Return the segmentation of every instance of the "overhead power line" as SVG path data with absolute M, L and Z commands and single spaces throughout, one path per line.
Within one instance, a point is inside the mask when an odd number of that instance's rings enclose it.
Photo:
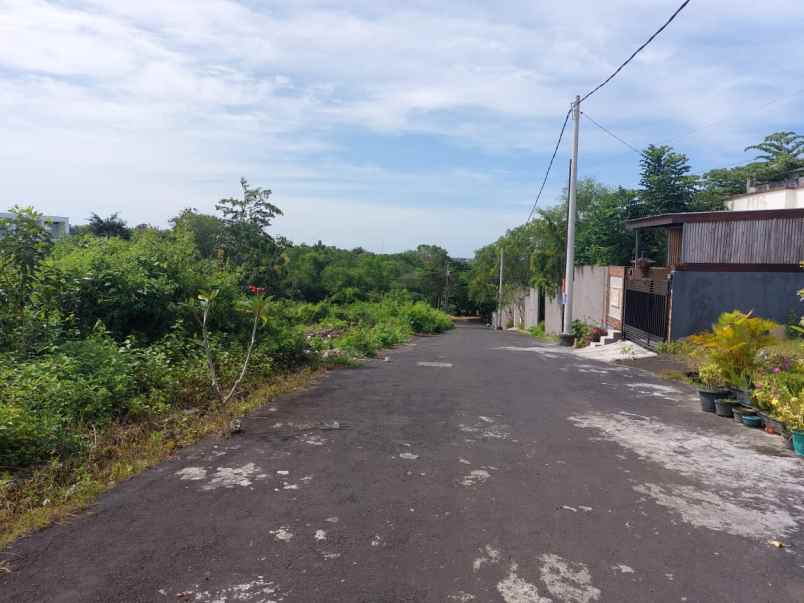
M 624 145 L 637 154 L 641 154 L 641 151 L 596 121 L 590 116 L 586 112 L 582 112 L 582 115 L 598 128 L 610 136 Z
M 531 209 L 526 223 L 531 221 L 545 186 L 562 139 L 571 112 L 571 108 L 566 114 L 553 152 L 551 158 L 547 167 L 546 172 L 540 187 L 539 191 Z
M 581 98 L 581 103 L 603 87 L 610 81 L 647 46 L 668 26 L 685 7 L 689 4 L 690 0 L 685 0 L 661 27 L 649 37 L 647 41 L 634 51 L 627 60 L 620 65 L 611 75 Z

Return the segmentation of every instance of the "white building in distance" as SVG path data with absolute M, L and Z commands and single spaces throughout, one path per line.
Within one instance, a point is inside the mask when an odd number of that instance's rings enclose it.
M 57 216 L 42 216 L 40 220 L 41 224 L 50 230 L 51 235 L 54 239 L 58 239 L 68 235 L 69 233 L 69 218 Z M 14 219 L 14 214 L 7 212 L 0 212 L 0 219 Z

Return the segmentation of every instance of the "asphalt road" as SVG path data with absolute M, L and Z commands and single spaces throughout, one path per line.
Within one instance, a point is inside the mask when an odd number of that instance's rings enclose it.
M 443 336 L 422 338 L 389 353 L 390 361 L 372 360 L 361 368 L 335 371 L 311 389 L 273 401 L 243 421 L 244 432 L 230 439 L 205 441 L 104 495 L 92 512 L 19 541 L 5 553 L 15 571 L 0 578 L 0 600 L 17 602 L 170 601 L 224 602 L 445 601 L 618 601 L 804 601 L 804 473 L 801 461 L 782 450 L 779 439 L 700 412 L 691 389 L 661 381 L 635 369 L 582 360 L 519 335 L 465 325 Z M 784 549 L 768 545 L 769 538 L 783 542 Z

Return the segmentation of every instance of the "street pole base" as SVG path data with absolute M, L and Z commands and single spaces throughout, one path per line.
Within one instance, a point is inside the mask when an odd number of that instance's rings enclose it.
M 565 347 L 570 347 L 574 346 L 575 336 L 571 334 L 560 334 L 559 345 Z

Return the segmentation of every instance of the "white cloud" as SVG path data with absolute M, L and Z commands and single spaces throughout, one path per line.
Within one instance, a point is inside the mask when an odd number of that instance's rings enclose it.
M 520 211 L 536 191 L 561 118 L 571 99 L 605 77 L 677 7 L 677 0 L 548 3 L 509 1 L 476 6 L 451 0 L 390 5 L 367 1 L 237 2 L 233 0 L 80 0 L 70 3 L 35 0 L 0 0 L 0 110 L 6 119 L 0 156 L 4 184 L 0 205 L 27 200 L 80 219 L 107 206 L 134 221 L 162 222 L 189 201 L 209 206 L 221 195 L 232 193 L 241 174 L 308 208 L 315 203 L 356 203 L 376 220 L 350 232 L 354 246 L 382 231 L 390 248 L 403 239 L 384 217 L 415 206 L 452 206 L 458 215 L 468 208 L 488 207 L 491 214 Z M 772 0 L 760 11 L 748 0 L 692 3 L 663 35 L 585 106 L 588 113 L 639 147 L 655 141 L 676 144 L 704 166 L 740 159 L 740 149 L 776 127 L 800 127 L 801 98 L 794 95 L 804 54 L 793 25 L 804 20 L 804 4 L 791 0 Z M 583 128 L 581 162 L 599 176 L 628 184 L 635 179 L 633 154 L 595 129 Z M 398 167 L 394 144 L 404 151 L 411 135 L 431 136 L 456 163 L 446 171 L 429 167 L 425 158 L 413 167 Z M 322 211 L 304 214 L 311 224 L 297 232 L 312 232 L 327 226 Z M 478 230 L 474 240 L 454 243 L 467 249 L 497 237 Z M 552 198 L 563 184 L 563 176 L 550 183 L 545 197 Z M 361 146 L 355 136 L 393 143 Z M 764 104 L 787 95 L 794 98 L 765 109 Z M 115 186 L 111 201 L 105 187 Z

